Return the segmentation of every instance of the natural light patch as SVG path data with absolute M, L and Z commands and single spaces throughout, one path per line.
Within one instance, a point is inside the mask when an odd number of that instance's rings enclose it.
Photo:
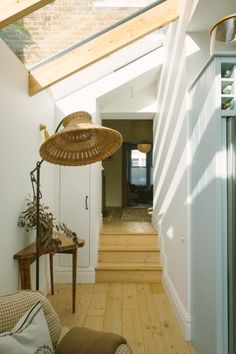
M 198 107 L 198 110 L 197 115 L 199 118 L 195 123 L 192 129 L 192 133 L 190 134 L 189 139 L 193 142 L 191 145 L 191 153 L 193 157 L 199 147 L 199 141 L 203 141 L 204 137 L 207 133 L 207 132 L 210 128 L 211 120 L 208 116 L 206 120 L 206 113 L 208 110 L 207 102 L 209 102 L 208 96 L 206 99 L 203 105 Z M 212 86 L 209 90 L 207 96 L 211 95 L 213 89 Z M 215 84 L 212 82 L 211 86 Z
M 179 143 L 179 137 L 181 132 L 183 128 L 183 124 L 186 119 L 185 106 L 185 101 L 183 100 L 181 107 L 175 127 L 173 135 L 169 145 L 168 150 L 165 154 L 165 160 L 162 168 L 159 174 L 157 187 L 155 192 L 158 198 L 159 195 L 162 189 L 166 179 L 168 172 L 170 169 L 171 162 L 173 157 L 176 150 L 177 143 Z M 155 168 L 154 175 L 156 177 L 157 170 Z
M 227 178 L 227 166 L 226 162 L 227 154 L 226 148 L 223 148 L 222 146 L 222 150 L 217 152 L 215 156 L 216 162 L 216 178 L 218 178 L 226 180 Z
M 192 146 L 191 141 L 192 140 L 188 139 L 187 144 L 187 162 L 186 162 L 188 174 L 190 173 L 190 170 L 192 162 Z M 192 200 L 190 195 L 189 192 L 190 186 L 188 189 L 188 195 L 186 200 L 185 205 L 189 206 L 191 204 Z
M 166 236 L 171 240 L 175 239 L 174 238 L 174 230 L 173 226 L 170 226 L 166 232 Z
M 193 189 L 187 199 L 186 204 L 191 205 L 208 187 L 211 183 L 215 182 L 216 178 L 225 180 L 227 179 L 227 150 L 222 148 L 222 151 L 219 151 L 214 155 L 202 174 L 198 179 L 197 184 L 192 186 Z
M 169 101 L 165 94 L 165 96 L 164 96 L 161 110 L 160 115 L 161 116 L 165 115 L 166 124 L 165 125 L 164 130 L 163 130 L 160 135 L 160 124 L 158 125 L 156 135 L 155 133 L 155 138 L 154 145 L 157 140 L 160 141 L 158 145 L 159 146 L 159 150 L 157 158 L 157 165 L 158 165 L 162 155 L 166 140 L 166 137 L 168 133 L 172 120 L 171 118 L 176 114 L 175 112 L 176 106 L 176 102 L 179 92 L 181 86 L 181 82 L 183 79 L 183 74 L 186 68 L 185 66 L 184 55 L 182 55 L 182 56 L 179 60 L 178 70 L 176 75 L 176 79 L 174 83 L 171 83 L 172 88 L 171 91 L 172 93 Z M 167 90 L 166 93 L 167 95 Z
M 205 169 L 202 175 L 201 175 L 193 189 L 191 196 L 191 200 L 194 201 L 200 195 L 201 195 L 210 183 L 214 180 L 214 176 L 212 172 L 212 171 L 214 171 L 215 162 L 213 157 Z
M 156 175 L 159 168 L 160 161 L 163 155 L 166 141 L 168 132 L 171 126 L 172 120 L 171 118 L 175 115 L 180 113 L 176 111 L 176 105 L 177 97 L 179 93 L 179 90 L 181 86 L 181 80 L 183 80 L 183 75 L 185 68 L 184 60 L 181 60 L 184 57 L 182 57 L 179 62 L 178 70 L 175 82 L 172 86 L 170 101 L 168 102 L 166 97 L 164 97 L 162 105 L 163 106 L 161 110 L 161 116 L 165 115 L 165 124 L 164 128 L 162 132 L 160 132 L 161 126 L 160 122 L 159 122 L 154 138 L 154 146 L 157 146 L 158 151 L 154 167 L 154 179 Z M 187 103 L 184 99 L 182 105 Z
M 177 167 L 173 175 L 171 184 L 168 189 L 165 193 L 161 207 L 159 211 L 160 214 L 165 214 L 174 198 L 174 197 L 177 192 L 185 173 L 186 173 L 186 162 L 187 150 L 187 146 L 185 146 L 180 159 L 178 163 Z M 155 193 L 153 203 L 154 207 L 156 205 L 158 197 L 157 193 Z
M 151 112 L 155 113 L 156 111 L 156 99 L 154 102 L 146 106 L 141 108 L 141 109 L 138 110 L 139 113 L 146 112 Z
M 189 56 L 199 51 L 200 49 L 200 48 L 189 35 L 187 35 L 185 40 L 186 46 L 186 55 Z
M 180 80 L 182 80 L 182 75 L 185 69 L 186 69 L 185 62 L 185 56 L 187 57 L 200 50 L 200 49 L 197 45 L 192 39 L 189 35 L 187 35 L 186 40 L 186 53 L 183 52 L 182 56 L 179 60 L 178 73 L 177 78 L 171 91 L 174 92 L 174 96 L 173 94 L 171 98 L 172 103 L 169 104 L 167 108 L 166 107 L 165 103 L 162 103 L 167 101 L 166 95 L 169 90 L 169 84 L 173 86 L 173 82 L 169 82 L 169 78 L 171 78 L 170 72 L 169 71 L 168 76 L 165 85 L 165 90 L 164 94 L 162 98 L 161 104 L 158 104 L 157 111 L 160 109 L 160 112 L 158 112 L 158 116 L 163 116 L 163 110 L 167 110 L 169 106 L 170 107 L 175 107 L 174 103 L 175 101 L 176 93 L 177 95 L 175 88 L 179 89 L 180 85 L 179 84 Z M 159 120 L 159 124 L 157 124 L 156 134 L 155 136 L 159 141 L 159 135 L 160 131 L 159 130 L 161 126 Z M 165 137 L 162 133 L 162 139 L 163 143 L 165 141 Z M 162 152 L 163 151 L 159 150 L 159 156 L 162 156 Z M 159 145 L 159 146 L 161 150 L 162 145 L 162 141 Z M 168 129 L 168 124 L 166 124 L 166 132 Z M 175 52 L 175 48 L 173 48 L 173 52 Z M 163 93 L 159 91 L 159 95 Z M 161 88 L 164 85 L 160 85 Z M 178 41 L 176 41 L 175 46 L 177 42 Z M 173 59 L 174 61 L 174 57 L 173 55 Z M 155 147 L 155 142 L 154 145 Z
M 97 105 L 96 104 L 96 100 L 95 98 L 97 94 L 97 87 L 93 86 L 77 92 L 64 98 L 60 100 L 56 103 L 58 108 L 61 113 L 62 111 L 64 116 L 74 111 L 80 111 L 80 110 L 89 112 L 91 114 L 95 114 Z

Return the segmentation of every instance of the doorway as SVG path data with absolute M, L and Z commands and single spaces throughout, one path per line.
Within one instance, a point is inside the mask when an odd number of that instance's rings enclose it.
M 106 119 L 102 121 L 103 126 L 114 129 L 120 132 L 123 138 L 123 143 L 121 148 L 112 156 L 108 159 L 104 160 L 102 164 L 104 169 L 103 172 L 103 209 L 115 208 L 136 207 L 142 207 L 147 208 L 152 205 L 152 153 L 153 131 L 153 123 L 152 119 L 141 120 L 135 119 Z M 141 153 L 137 148 L 139 143 L 143 142 L 149 143 L 151 149 L 146 153 Z M 131 191 L 127 191 L 129 187 Z
M 153 192 L 152 169 L 153 171 L 152 162 L 152 149 L 147 152 L 143 152 L 138 149 L 138 144 L 130 143 L 123 143 L 123 160 L 122 187 L 122 206 L 144 206 L 148 207 L 152 205 L 153 197 Z

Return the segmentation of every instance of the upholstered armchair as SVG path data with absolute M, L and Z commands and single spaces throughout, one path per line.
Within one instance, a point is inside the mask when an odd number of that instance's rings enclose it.
M 57 314 L 48 300 L 44 295 L 39 292 L 23 290 L 16 293 L 0 297 L 0 354 L 6 354 L 1 349 L 1 338 L 4 338 L 5 333 L 12 331 L 12 329 L 23 315 L 37 303 L 39 303 L 44 314 L 44 319 L 47 323 L 52 345 L 55 352 L 69 354 L 68 352 L 63 352 L 61 348 L 60 348 L 63 342 L 70 332 L 69 328 L 62 327 L 59 318 Z M 132 351 L 128 345 L 124 343 L 120 345 L 119 341 L 113 354 L 132 354 Z M 88 343 L 90 340 L 90 333 L 95 335 L 104 334 L 108 339 L 115 334 L 109 333 L 105 333 L 89 330 L 86 333 L 86 329 L 82 328 L 81 329 L 77 328 L 77 330 L 82 330 L 82 336 L 88 338 Z M 76 353 L 91 354 L 86 348 L 81 351 L 78 345 L 78 352 L 76 349 Z M 33 353 L 51 353 L 54 351 L 37 351 Z M 75 336 L 79 337 L 80 332 L 76 332 Z M 103 339 L 99 339 L 101 344 Z M 70 353 L 75 353 L 73 349 Z M 104 354 L 99 352 L 96 354 Z

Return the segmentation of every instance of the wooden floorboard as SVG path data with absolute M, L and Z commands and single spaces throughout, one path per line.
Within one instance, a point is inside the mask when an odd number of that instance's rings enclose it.
M 109 331 L 122 335 L 123 331 L 123 317 L 122 313 L 123 309 L 123 296 L 122 291 L 123 289 L 122 284 L 118 283 L 110 283 L 108 286 L 108 294 L 107 298 L 106 309 L 104 317 L 104 331 Z
M 137 284 L 137 294 L 140 314 L 144 343 L 145 349 L 145 353 L 151 354 L 154 353 L 159 353 L 168 354 L 167 347 L 162 329 L 161 324 L 159 317 L 158 312 L 154 310 L 155 306 L 153 296 L 149 284 Z
M 113 223 L 103 224 L 102 228 L 101 229 L 100 234 L 105 234 L 103 235 L 110 234 L 156 234 L 156 232 L 151 223 L 147 222 L 124 222 L 120 223 L 116 222 L 118 223 Z
M 55 295 L 49 295 L 48 297 L 59 316 L 63 326 L 85 326 L 95 330 L 110 331 L 122 335 L 126 338 L 133 351 L 133 354 L 195 354 L 191 343 L 185 341 L 181 333 L 179 326 L 164 289 L 160 283 L 101 283 L 97 284 L 81 284 L 77 285 L 76 313 L 72 315 L 71 296 L 71 284 L 55 284 Z
M 182 340 L 182 335 L 179 328 L 172 310 L 169 303 L 168 299 L 165 293 L 159 294 L 155 293 L 153 296 L 156 307 L 156 310 L 160 319 L 161 327 L 162 332 L 164 336 L 168 351 L 168 353 L 172 353 L 173 347 L 175 350 L 173 353 L 189 354 L 188 344 Z
M 132 348 L 134 354 L 145 354 L 145 349 L 143 333 L 141 323 L 141 314 L 139 310 L 136 288 L 136 284 L 123 284 L 123 334 Z
M 138 233 L 145 234 L 156 234 L 156 232 L 151 223 L 151 222 L 129 221 L 122 221 L 122 208 L 115 207 L 111 207 L 109 208 L 108 209 L 108 214 L 107 216 L 103 218 L 103 226 L 100 232 L 100 234 L 124 234 L 122 233 L 131 234 L 135 233 L 138 234 Z

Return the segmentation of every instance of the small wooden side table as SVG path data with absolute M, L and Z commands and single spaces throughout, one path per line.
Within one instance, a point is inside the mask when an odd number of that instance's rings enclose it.
M 35 261 L 36 257 L 36 243 L 34 242 L 29 245 L 14 255 L 14 259 L 17 259 L 19 263 L 20 278 L 21 284 L 21 289 L 31 289 L 31 278 L 30 265 Z M 71 239 L 60 233 L 55 233 L 55 236 L 60 238 L 61 242 L 60 248 L 55 253 L 72 254 L 72 312 L 75 313 L 76 293 L 76 282 L 77 260 L 77 248 Z M 46 248 L 42 245 L 40 249 L 40 255 L 49 254 L 50 268 L 51 292 L 53 296 L 54 293 L 54 288 L 53 265 L 53 259 L 54 253 L 52 253 Z M 86 240 L 78 239 L 78 247 L 80 248 L 84 246 Z

